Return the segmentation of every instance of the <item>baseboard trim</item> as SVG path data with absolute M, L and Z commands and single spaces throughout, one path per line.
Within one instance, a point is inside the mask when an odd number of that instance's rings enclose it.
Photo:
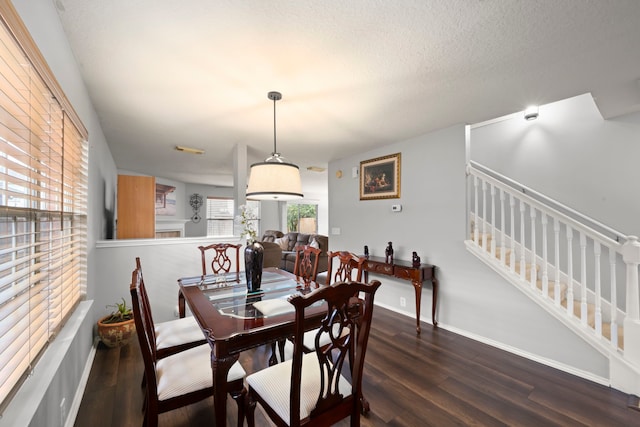
M 79 383 L 71 405 L 69 411 L 64 427 L 73 427 L 75 423 L 82 400 L 86 388 L 97 349 L 99 338 L 95 336 L 94 342 L 89 354 Z

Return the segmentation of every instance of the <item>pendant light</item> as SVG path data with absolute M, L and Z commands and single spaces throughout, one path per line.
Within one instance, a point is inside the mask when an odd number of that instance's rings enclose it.
M 263 162 L 255 163 L 251 165 L 246 197 L 255 200 L 288 200 L 299 199 L 303 197 L 299 169 L 297 165 L 288 162 L 277 152 L 276 143 L 276 101 L 282 99 L 281 93 L 277 92 L 268 92 L 268 98 L 273 101 L 274 109 L 274 145 L 272 155 Z

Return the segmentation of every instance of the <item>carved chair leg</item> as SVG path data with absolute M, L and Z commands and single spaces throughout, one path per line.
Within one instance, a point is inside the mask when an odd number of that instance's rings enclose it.
M 285 348 L 286 340 L 279 340 L 279 341 L 271 343 L 271 355 L 268 362 L 270 367 L 278 363 L 284 362 L 285 358 Z M 281 357 L 278 359 L 278 355 Z M 276 348 L 276 343 L 277 345 L 277 351 Z
M 272 342 L 271 345 L 271 356 L 269 357 L 268 364 L 270 366 L 272 366 L 278 363 L 276 349 L 276 342 Z
M 237 414 L 238 412 L 237 421 L 237 427 L 243 427 L 244 424 L 246 404 L 247 389 L 243 386 L 240 391 L 236 390 L 230 392 L 231 397 L 234 399 L 237 405 Z
M 361 411 L 362 415 L 366 415 L 368 414 L 370 410 L 370 406 L 368 401 L 364 396 L 360 396 Z
M 255 427 L 255 413 L 256 403 L 253 399 L 250 392 L 245 400 L 246 402 L 246 411 L 247 426 L 250 427 Z

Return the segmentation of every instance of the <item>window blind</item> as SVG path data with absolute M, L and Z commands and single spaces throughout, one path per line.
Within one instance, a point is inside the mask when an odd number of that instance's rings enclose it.
M 4 406 L 47 345 L 54 337 L 86 291 L 87 215 L 87 173 L 88 155 L 86 139 L 64 110 L 56 95 L 42 77 L 42 67 L 35 66 L 22 48 L 6 20 L 5 10 L 1 10 L 3 20 L 0 30 L 0 403 Z
M 207 198 L 206 210 L 207 222 L 207 236 L 233 236 L 234 216 L 234 199 L 212 198 Z
M 211 237 L 216 236 L 230 236 L 234 235 L 235 216 L 234 217 L 235 207 L 234 200 L 229 198 L 218 198 L 208 197 L 206 204 L 207 232 L 207 236 Z M 248 200 L 246 202 L 256 216 L 255 224 L 255 229 L 259 231 L 260 219 L 260 201 Z

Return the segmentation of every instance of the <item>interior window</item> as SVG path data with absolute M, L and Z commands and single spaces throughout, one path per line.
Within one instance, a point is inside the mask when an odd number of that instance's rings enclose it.
M 290 232 L 295 231 L 307 234 L 313 234 L 317 233 L 317 214 L 318 208 L 317 204 L 287 204 L 287 231 Z
M 234 224 L 236 212 L 234 200 L 230 198 L 217 198 L 209 197 L 207 200 L 207 207 L 206 211 L 207 219 L 207 237 L 226 236 L 234 236 Z M 255 223 L 255 230 L 260 230 L 260 201 L 255 201 L 247 200 L 246 203 L 251 209 L 256 216 Z
M 87 134 L 59 87 L 52 86 L 39 76 L 49 75 L 21 49 L 21 45 L 30 45 L 34 42 L 23 34 L 18 44 L 7 26 L 21 25 L 3 9 L 0 24 L 0 109 L 0 229 L 0 397 L 0 411 L 17 391 L 22 382 L 33 370 L 38 360 L 86 292 L 87 217 Z

